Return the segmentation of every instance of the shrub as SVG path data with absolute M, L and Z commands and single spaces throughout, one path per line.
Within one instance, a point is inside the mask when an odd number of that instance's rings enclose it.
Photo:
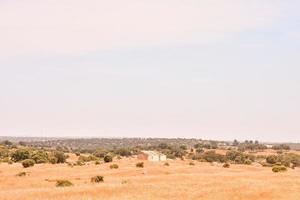
M 39 150 L 39 151 L 34 152 L 31 157 L 35 162 L 35 163 L 39 164 L 40 163 L 47 163 L 49 161 L 47 152 Z
M 27 159 L 23 161 L 22 160 L 22 164 L 24 168 L 26 168 L 34 166 L 35 162 L 35 161 L 31 159 Z
M 166 163 L 165 161 L 164 166 L 169 166 L 170 165 L 167 161 Z
M 141 168 L 145 167 L 144 166 L 144 162 L 138 162 L 137 164 L 136 162 L 136 167 Z
M 283 165 L 287 167 L 293 166 L 296 167 L 300 166 L 300 155 L 299 155 L 292 153 L 288 153 L 286 154 L 285 154 L 278 156 L 278 162 L 279 162 Z
M 200 154 L 204 152 L 205 151 L 201 148 L 197 148 L 196 151 L 196 152 Z
M 229 150 L 231 151 L 226 152 L 226 158 L 231 161 L 233 161 L 238 164 L 244 163 L 243 162 L 245 158 L 244 154 L 242 152 L 234 150 Z
M 18 172 L 20 173 L 16 174 L 16 176 L 22 177 L 27 175 L 27 173 L 25 172 Z
M 57 180 L 56 183 L 56 187 L 66 187 L 73 186 L 73 183 L 68 180 Z
M 279 144 L 281 145 L 276 145 L 272 147 L 272 149 L 277 150 L 290 150 L 290 146 L 285 144 Z
M 226 161 L 226 157 L 224 155 L 218 154 L 213 150 L 212 151 L 208 151 L 204 153 L 203 152 L 202 159 L 203 159 L 207 161 L 208 162 L 224 162 Z
M 95 160 L 95 165 L 99 165 L 100 163 L 101 162 L 97 160 L 96 162 Z
M 9 157 L 9 150 L 6 148 L 0 146 L 0 159 L 8 159 Z
M 252 161 L 248 159 L 247 158 L 244 162 L 244 164 L 249 165 L 253 164 L 252 163 Z
M 55 156 L 54 158 L 54 155 L 50 155 L 48 159 L 51 164 L 56 164 L 58 160 Z
M 224 163 L 223 166 L 223 168 L 230 168 L 230 164 L 228 163 Z
M 119 148 L 121 149 L 117 149 L 115 152 L 115 153 L 121 155 L 119 156 L 123 156 L 127 157 L 132 155 L 131 150 L 128 148 Z
M 12 153 L 11 156 L 12 161 L 16 162 L 28 159 L 30 158 L 30 152 L 26 149 L 18 149 Z
M 183 150 L 187 150 L 187 146 L 185 145 L 180 145 L 180 147 L 179 148 Z
M 104 181 L 104 177 L 102 176 L 95 176 L 91 178 L 91 182 L 93 183 L 97 183 L 102 182 Z
M 53 151 L 53 155 L 56 159 L 56 163 L 65 163 L 67 158 L 67 157 L 63 152 L 59 151 L 55 151 L 54 153 Z
M 110 155 L 106 155 L 104 158 L 104 162 L 109 163 L 107 162 L 112 162 L 113 160 L 112 156 Z
M 78 159 L 79 161 L 86 162 L 95 161 L 99 159 L 97 157 L 92 155 L 86 156 L 80 155 Z
M 97 149 L 97 150 L 93 152 L 93 155 L 99 158 L 104 158 L 105 156 L 105 154 L 106 156 L 108 152 L 106 150 L 102 149 Z
M 196 164 L 193 162 L 189 162 L 190 167 L 191 166 L 194 166 Z
M 277 162 L 278 158 L 278 156 L 274 155 L 269 155 L 271 156 L 267 156 L 266 161 L 267 163 L 271 164 L 275 164 Z
M 110 169 L 118 169 L 120 167 L 116 164 L 112 164 L 111 166 L 110 164 Z
M 279 172 L 283 172 L 287 171 L 287 168 L 285 166 L 277 165 L 273 167 L 272 170 L 272 171 L 276 173 Z

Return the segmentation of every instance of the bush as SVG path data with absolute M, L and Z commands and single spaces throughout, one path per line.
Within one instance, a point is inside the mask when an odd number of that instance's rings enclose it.
M 107 162 L 112 162 L 113 160 L 112 156 L 110 155 L 106 155 L 104 158 L 104 162 L 109 163 Z
M 230 164 L 228 163 L 224 163 L 223 166 L 223 168 L 230 168 Z
M 91 178 L 91 182 L 93 183 L 97 183 L 102 182 L 104 181 L 104 177 L 102 176 L 95 176 Z
M 66 187 L 73 186 L 73 183 L 68 180 L 57 180 L 56 183 L 56 187 Z
M 80 155 L 78 159 L 78 160 L 82 162 L 86 162 L 95 161 L 99 159 L 95 156 L 93 155 L 86 156 Z
M 279 172 L 283 172 L 287 171 L 287 168 L 284 166 L 283 166 L 279 165 L 281 166 L 277 165 L 273 167 L 272 170 L 272 171 L 276 173 Z
M 12 161 L 17 162 L 31 158 L 30 157 L 30 152 L 28 150 L 24 149 L 18 149 L 12 153 L 11 156 Z
M 244 162 L 244 164 L 249 165 L 253 164 L 252 163 L 252 161 L 248 159 L 247 158 Z
M 299 155 L 292 153 L 289 153 L 285 154 L 278 156 L 278 162 L 279 162 L 283 165 L 287 167 L 291 167 L 292 166 L 296 167 L 300 166 L 300 155 Z
M 198 148 L 197 147 L 196 152 L 200 154 L 205 152 L 204 151 L 202 148 Z
M 201 157 L 202 159 L 207 161 L 208 162 L 222 162 L 220 163 L 226 162 L 226 157 L 224 155 L 218 154 L 213 150 L 212 151 L 208 151 L 204 153 L 203 154 Z
M 3 147 L 0 146 L 0 159 L 8 159 L 9 157 L 9 150 L 7 148 Z
M 141 168 L 145 167 L 144 166 L 144 162 L 138 162 L 137 164 L 136 162 L 136 167 Z
M 49 161 L 47 152 L 39 150 L 39 151 L 34 152 L 31 157 L 35 162 L 36 163 L 38 164 L 43 163 L 47 163 Z
M 115 150 L 115 153 L 121 156 L 127 157 L 132 155 L 131 150 L 128 148 L 122 148 Z
M 53 151 L 53 155 L 56 159 L 56 163 L 65 163 L 67 158 L 67 157 L 63 152 L 59 151 L 55 151 L 54 153 Z
M 34 166 L 35 162 L 35 161 L 31 159 L 27 159 L 23 161 L 22 160 L 22 164 L 24 168 L 26 168 Z
M 99 165 L 100 163 L 100 161 L 95 161 L 95 165 Z
M 112 164 L 111 166 L 110 164 L 110 169 L 118 169 L 120 167 L 116 164 Z
M 269 155 L 271 156 L 267 156 L 266 161 L 267 163 L 271 164 L 275 164 L 278 160 L 278 156 L 274 155 Z
M 189 162 L 190 167 L 191 166 L 194 166 L 196 164 L 193 162 Z
M 167 161 L 166 163 L 165 161 L 164 166 L 169 166 L 170 165 Z
M 105 156 L 105 154 L 106 156 L 108 152 L 106 150 L 102 149 L 97 149 L 97 150 L 93 152 L 93 155 L 99 158 L 104 158 Z
M 27 174 L 26 172 L 21 172 L 15 175 L 21 177 L 28 175 Z

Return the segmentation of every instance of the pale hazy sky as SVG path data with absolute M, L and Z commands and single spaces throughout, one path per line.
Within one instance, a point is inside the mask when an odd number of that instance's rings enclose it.
M 13 136 L 78 136 L 169 137 L 190 137 L 214 139 L 256 139 L 266 141 L 285 141 L 300 142 L 300 0 L 294 0 L 125 0 L 112 0 L 108 1 L 96 0 L 29 0 L 25 1 L 11 0 L 0 0 L 0 135 Z

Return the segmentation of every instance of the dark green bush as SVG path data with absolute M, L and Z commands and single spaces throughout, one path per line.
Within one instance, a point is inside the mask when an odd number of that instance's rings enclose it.
M 276 173 L 279 172 L 283 172 L 287 171 L 287 168 L 284 166 L 279 165 L 281 166 L 277 165 L 275 165 L 272 169 L 272 171 Z
M 266 161 L 266 162 L 270 164 L 274 164 L 277 163 L 278 159 L 278 156 L 274 155 L 269 155 L 271 156 L 267 156 Z
M 95 156 L 99 158 L 104 158 L 107 154 L 108 152 L 106 150 L 102 149 L 98 149 L 94 151 L 93 154 Z
M 39 164 L 41 163 L 45 163 L 49 162 L 49 158 L 47 152 L 40 150 L 33 152 L 32 157 L 31 155 L 31 160 L 32 158 L 35 162 L 35 163 Z
M 15 162 L 18 162 L 23 160 L 30 159 L 30 154 L 29 150 L 25 149 L 19 149 L 15 150 L 14 152 L 12 152 L 11 156 L 11 160 Z
M 112 162 L 113 161 L 113 157 L 111 155 L 107 155 L 105 156 L 104 157 L 104 162 L 109 163 L 107 162 Z
M 95 156 L 93 155 L 86 156 L 80 155 L 78 159 L 78 160 L 82 162 L 86 162 L 95 161 L 99 159 Z
M 95 165 L 97 165 L 101 164 L 100 161 L 96 160 L 98 161 L 95 161 Z
M 110 169 L 118 169 L 120 167 L 116 164 L 112 164 L 111 166 L 110 164 Z
M 213 150 L 209 151 L 208 151 L 202 154 L 201 159 L 206 160 L 208 162 L 222 162 L 220 163 L 226 162 L 227 159 L 226 158 L 224 155 L 218 154 Z
M 56 163 L 65 163 L 67 158 L 67 157 L 63 152 L 59 151 L 55 151 L 54 153 L 53 151 L 53 155 L 56 159 L 57 160 Z
M 131 149 L 127 148 L 120 148 L 116 150 L 115 149 L 115 153 L 121 156 L 127 157 L 132 155 Z
M 197 148 L 196 151 L 198 154 L 204 153 L 204 150 L 201 148 Z
M 34 166 L 35 162 L 34 160 L 30 159 L 25 159 L 27 160 L 23 160 L 22 163 L 23 167 L 26 168 Z
M 224 163 L 223 166 L 223 168 L 230 168 L 230 164 L 228 163 Z
M 68 180 L 57 180 L 56 183 L 56 187 L 66 187 L 73 186 L 73 183 Z
M 138 162 L 137 164 L 136 162 L 136 167 L 141 168 L 145 167 L 144 166 L 144 162 Z
M 9 150 L 7 148 L 3 147 L 0 146 L 0 159 L 8 159 L 9 157 Z
M 249 159 L 246 159 L 244 162 L 244 164 L 249 165 L 253 164 L 251 163 L 253 162 Z
M 91 178 L 91 182 L 93 183 L 97 183 L 102 182 L 104 181 L 104 177 L 102 176 L 95 176 Z

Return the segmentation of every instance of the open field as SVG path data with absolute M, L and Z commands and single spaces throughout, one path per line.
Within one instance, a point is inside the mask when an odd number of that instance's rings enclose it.
M 141 199 L 145 200 L 160 199 L 203 199 L 207 200 L 226 199 L 231 200 L 254 199 L 279 199 L 300 200 L 300 169 L 290 170 L 284 173 L 273 173 L 270 168 L 261 167 L 255 164 L 250 166 L 242 165 L 233 165 L 228 169 L 222 168 L 222 164 L 216 164 L 212 165 L 208 163 L 195 162 L 194 166 L 189 166 L 189 161 L 173 160 L 168 161 L 171 166 L 164 166 L 162 162 L 158 163 L 145 162 L 145 168 L 136 168 L 135 165 L 138 160 L 134 158 L 123 158 L 125 159 L 113 161 L 119 165 L 119 169 L 109 169 L 111 163 L 96 165 L 92 164 L 83 166 L 77 166 L 71 167 L 66 164 L 43 164 L 25 169 L 20 164 L 16 163 L 12 165 L 4 164 L 0 164 L 0 200 L 26 200 L 30 199 L 37 200 L 80 200 L 121 199 L 134 200 Z M 67 179 L 75 184 L 71 187 L 59 188 L 55 187 L 55 179 Z M 90 178 L 96 175 L 104 175 L 104 182 L 96 184 L 90 182 Z M 17 177 L 16 174 L 23 171 L 28 172 L 29 176 L 21 177 Z

